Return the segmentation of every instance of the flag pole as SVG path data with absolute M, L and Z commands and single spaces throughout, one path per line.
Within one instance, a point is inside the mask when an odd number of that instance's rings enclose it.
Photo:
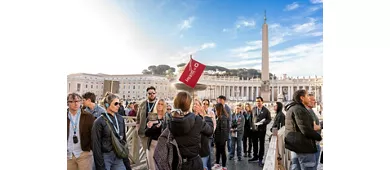
M 193 101 L 192 101 L 194 106 L 195 103 L 195 92 L 194 94 L 195 90 L 196 89 L 192 88 L 192 95 Z M 191 59 L 192 61 L 192 53 L 190 56 L 190 67 L 192 64 Z M 191 67 L 191 69 L 192 69 L 192 68 Z M 195 84 L 195 86 L 196 86 L 196 85 Z

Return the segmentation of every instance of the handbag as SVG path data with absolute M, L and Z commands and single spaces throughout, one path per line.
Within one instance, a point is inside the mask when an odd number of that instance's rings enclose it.
M 110 130 L 111 134 L 111 139 L 114 151 L 117 157 L 118 156 L 120 158 L 125 159 L 123 158 L 128 158 L 128 155 L 129 151 L 127 142 L 126 142 L 123 140 L 118 139 L 117 135 L 115 134 L 114 133 L 107 118 L 104 116 L 103 116 Z

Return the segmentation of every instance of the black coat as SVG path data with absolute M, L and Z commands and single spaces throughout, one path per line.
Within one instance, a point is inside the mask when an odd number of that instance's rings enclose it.
M 103 155 L 103 153 L 108 153 L 114 150 L 113 147 L 111 140 L 111 133 L 109 128 L 108 125 L 110 125 L 112 130 L 114 130 L 114 128 L 110 122 L 109 120 L 107 124 L 103 116 L 107 117 L 106 116 L 106 114 L 102 114 L 102 116 L 98 117 L 95 121 L 92 128 L 92 140 L 93 142 L 92 146 L 94 162 L 95 164 L 96 170 L 105 170 L 104 160 Z M 122 137 L 123 135 L 123 140 L 126 141 L 125 124 L 124 120 L 121 115 L 116 114 L 116 116 L 118 121 L 119 129 L 119 133 Z M 124 160 L 123 158 L 124 166 L 125 164 L 127 170 L 131 170 L 129 158 L 125 158 Z M 116 127 L 116 122 L 114 117 L 110 114 L 108 114 L 111 119 L 114 123 Z M 116 133 L 115 130 L 114 133 Z
M 283 112 L 281 111 L 277 113 L 274 119 L 274 122 L 271 129 L 270 128 L 271 133 L 273 128 L 277 128 L 278 130 L 284 126 L 285 124 L 285 116 Z
M 287 112 L 285 122 L 285 147 L 288 149 L 297 153 L 313 153 L 317 152 L 315 141 L 321 141 L 322 139 L 321 135 L 317 133 L 314 129 L 312 116 L 302 103 L 293 102 L 286 105 L 285 109 Z
M 214 133 L 215 133 L 215 137 L 214 139 L 215 143 L 222 143 L 228 140 L 230 128 L 229 124 L 229 120 L 227 116 L 226 115 L 222 115 L 217 121 L 217 126 Z
M 252 109 L 253 116 L 253 120 L 255 116 L 256 118 L 255 122 L 251 122 L 253 123 L 252 126 L 254 126 L 254 123 L 260 122 L 263 119 L 265 119 L 264 123 L 262 125 L 258 125 L 256 130 L 254 131 L 266 131 L 267 125 L 270 123 L 271 119 L 270 111 L 264 106 L 260 109 L 256 106 Z
M 244 132 L 244 137 L 249 137 L 251 134 L 250 130 L 252 119 L 252 112 L 245 112 L 244 115 L 245 119 Z
M 209 140 L 210 136 L 211 136 L 213 135 L 209 135 L 202 133 L 201 134 L 201 147 L 199 153 L 200 156 L 203 157 L 209 156 L 210 152 L 210 145 Z M 212 127 L 214 126 L 213 123 L 212 119 L 209 117 L 203 117 L 203 121 L 207 123 L 208 125 Z
M 211 136 L 213 132 L 213 127 L 204 122 L 201 117 L 196 115 L 192 113 L 188 113 L 188 114 L 181 118 L 176 117 L 172 117 L 172 119 L 170 123 L 169 128 L 179 146 L 180 153 L 183 159 L 187 160 L 187 162 L 183 161 L 182 169 L 193 170 L 203 170 L 203 167 L 201 159 L 199 156 L 199 152 L 201 147 L 201 133 L 207 136 Z

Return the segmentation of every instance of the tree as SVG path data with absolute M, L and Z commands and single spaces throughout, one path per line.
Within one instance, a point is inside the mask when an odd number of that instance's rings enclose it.
M 142 72 L 142 74 L 148 75 L 152 74 L 152 72 L 148 70 L 144 69 Z
M 154 65 L 152 65 L 148 67 L 148 69 L 151 73 L 152 71 L 152 74 L 155 74 L 156 72 L 156 68 L 158 68 Z

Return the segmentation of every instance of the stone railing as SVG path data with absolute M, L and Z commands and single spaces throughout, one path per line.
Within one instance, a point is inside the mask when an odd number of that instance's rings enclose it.
M 285 149 L 284 140 L 284 135 L 285 127 L 283 127 L 279 130 L 273 128 L 273 132 L 265 160 L 263 170 L 284 170 L 289 169 L 290 161 L 291 160 L 289 156 L 290 155 L 289 150 Z
M 127 141 L 129 148 L 129 158 L 132 167 L 142 166 L 142 165 L 146 164 L 146 149 L 141 146 L 140 140 L 137 133 L 136 126 L 136 117 L 124 116 L 122 117 L 125 119 L 126 129 L 126 133 Z

